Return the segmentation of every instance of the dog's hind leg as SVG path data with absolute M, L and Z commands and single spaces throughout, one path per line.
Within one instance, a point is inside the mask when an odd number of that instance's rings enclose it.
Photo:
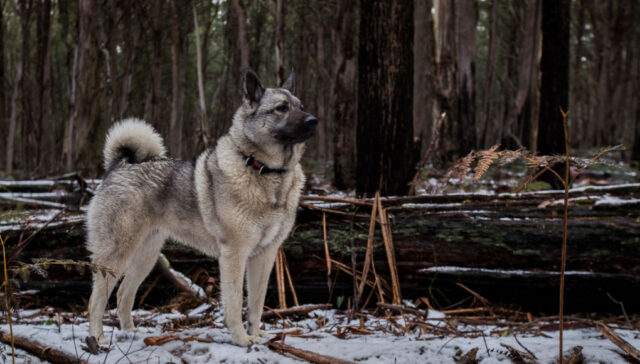
M 117 293 L 117 308 L 120 324 L 122 330 L 131 331 L 135 329 L 131 313 L 138 288 L 153 268 L 157 260 L 167 235 L 156 231 L 149 234 L 144 240 L 139 243 L 135 252 L 124 274 L 124 277 Z
M 279 248 L 279 244 L 271 244 L 260 254 L 249 259 L 247 270 L 248 306 L 248 334 L 255 339 L 267 336 L 266 332 L 260 329 L 260 324 L 266 292 L 271 271 Z

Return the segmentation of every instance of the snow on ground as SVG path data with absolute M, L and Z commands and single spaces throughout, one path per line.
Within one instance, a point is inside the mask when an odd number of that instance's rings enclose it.
M 265 326 L 271 337 L 283 330 L 294 334 L 285 337 L 285 344 L 320 354 L 361 363 L 454 363 L 454 357 L 477 347 L 479 363 L 509 363 L 507 349 L 500 344 L 510 345 L 524 352 L 523 346 L 536 355 L 540 363 L 551 363 L 557 357 L 558 331 L 545 331 L 544 335 L 524 333 L 513 335 L 502 327 L 457 325 L 457 329 L 467 335 L 454 337 L 436 335 L 432 332 L 416 329 L 404 333 L 405 317 L 397 316 L 393 319 L 367 317 L 362 327 L 374 333 L 368 335 L 356 334 L 356 330 L 347 330 L 347 335 L 340 335 L 347 327 L 362 328 L 359 318 L 348 323 L 345 315 L 335 310 L 317 310 L 298 321 L 287 320 L 288 327 L 284 329 L 282 320 L 272 321 Z M 33 316 L 33 312 L 22 311 L 13 328 L 14 333 L 63 351 L 94 363 L 297 363 L 300 359 L 274 352 L 262 344 L 244 348 L 233 345 L 228 330 L 222 325 L 222 314 L 219 309 L 208 310 L 208 306 L 201 306 L 188 313 L 192 319 L 204 314 L 213 319 L 206 327 L 179 329 L 169 329 L 166 323 L 184 316 L 178 313 L 160 314 L 137 310 L 134 315 L 149 325 L 140 328 L 138 333 L 126 333 L 105 325 L 105 336 L 112 341 L 109 351 L 98 355 L 91 355 L 82 348 L 88 332 L 88 323 L 85 317 L 51 313 Z M 581 346 L 587 363 L 609 363 L 624 362 L 619 354 L 620 350 L 593 328 L 565 330 L 564 341 L 565 352 L 576 346 Z M 175 340 L 159 346 L 147 346 L 143 339 L 166 334 L 178 335 L 182 340 Z M 615 329 L 616 333 L 636 347 L 640 344 L 640 331 Z M 431 311 L 425 323 L 438 328 L 446 325 L 440 312 Z M 17 362 L 36 363 L 41 362 L 20 351 Z M 10 348 L 3 344 L 0 348 L 0 355 L 10 358 Z M 2 324 L 0 330 L 9 332 L 8 325 Z

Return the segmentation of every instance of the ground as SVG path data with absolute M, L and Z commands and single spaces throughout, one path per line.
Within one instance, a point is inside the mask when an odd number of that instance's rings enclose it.
M 316 310 L 303 317 L 286 319 L 286 329 L 280 319 L 267 323 L 266 328 L 272 338 L 283 332 L 291 333 L 284 338 L 285 344 L 319 354 L 360 363 L 451 363 L 474 348 L 478 348 L 477 359 L 482 364 L 516 362 L 507 345 L 518 351 L 523 357 L 524 363 L 537 362 L 526 358 L 528 351 L 534 355 L 539 363 L 550 363 L 557 359 L 558 331 L 521 331 L 517 334 L 501 325 L 470 326 L 450 321 L 441 312 L 431 311 L 425 320 L 412 315 L 374 317 L 370 315 L 364 315 L 349 322 L 344 312 L 333 310 Z M 84 316 L 67 313 L 56 313 L 52 310 L 22 311 L 14 318 L 13 333 L 63 351 L 92 363 L 290 363 L 301 362 L 295 356 L 272 351 L 267 345 L 261 344 L 246 348 L 233 345 L 228 330 L 222 326 L 222 313 L 218 306 L 205 304 L 188 312 L 189 322 L 209 322 L 204 326 L 196 324 L 171 328 L 172 324 L 186 316 L 179 313 L 152 313 L 148 311 L 136 311 L 136 316 L 142 326 L 139 333 L 125 333 L 112 326 L 105 326 L 105 334 L 112 342 L 107 351 L 94 356 L 86 351 L 85 338 L 88 332 L 88 322 Z M 625 362 L 619 349 L 596 329 L 588 328 L 565 330 L 564 346 L 566 354 L 579 345 L 587 363 L 612 363 Z M 639 343 L 640 330 L 614 329 L 618 335 L 636 347 Z M 178 338 L 161 345 L 147 345 L 154 337 L 171 334 Z M 15 362 L 40 363 L 38 359 L 19 350 Z M 11 350 L 8 345 L 1 345 L 4 362 L 10 362 Z M 450 330 L 452 322 L 458 334 L 445 335 L 442 330 Z M 3 332 L 9 332 L 9 325 L 3 324 L 0 328 Z M 408 327 L 411 322 L 421 322 L 420 326 Z M 537 323 L 550 329 L 554 326 Z M 112 310 L 109 315 L 116 316 Z

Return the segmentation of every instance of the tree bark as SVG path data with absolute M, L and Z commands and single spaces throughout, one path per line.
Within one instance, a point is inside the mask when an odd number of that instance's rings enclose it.
M 413 122 L 412 102 L 413 90 L 413 0 L 393 1 L 363 1 L 361 5 L 360 38 L 358 69 L 359 73 L 357 143 L 357 174 L 356 189 L 358 193 L 371 196 L 379 189 L 383 195 L 406 194 L 409 188 L 408 184 L 414 173 Z
M 45 0 L 38 3 L 37 26 L 37 52 L 36 56 L 37 64 L 38 104 L 38 128 L 36 148 L 37 169 L 43 168 L 48 172 L 54 164 L 55 130 L 51 116 L 51 100 L 50 96 L 51 88 L 51 58 L 50 51 L 51 29 L 51 0 Z
M 164 29 L 164 24 L 166 20 L 164 13 L 164 7 L 165 1 L 149 2 L 151 15 L 148 21 L 150 26 L 151 38 L 150 45 L 146 46 L 151 48 L 149 58 L 149 76 L 146 100 L 145 101 L 145 120 L 156 127 L 162 132 L 162 128 L 160 128 L 161 103 L 162 65 L 162 51 L 164 48 L 164 42 L 166 35 Z
M 170 148 L 170 154 L 177 157 L 182 155 L 184 93 L 185 79 L 185 68 L 187 48 L 186 39 L 186 31 L 184 22 L 188 15 L 188 9 L 192 6 L 189 2 L 173 0 L 172 5 L 173 13 L 172 17 L 171 38 L 172 89 L 172 101 L 169 132 Z M 195 32 L 199 31 L 196 27 Z
M 431 0 L 415 0 L 414 23 L 414 72 L 413 99 L 413 121 L 414 135 L 420 139 L 421 146 L 421 150 L 425 150 L 429 146 L 431 140 L 432 118 L 430 105 L 429 80 L 432 69 L 431 65 L 433 42 L 433 23 L 431 14 L 432 4 Z
M 518 148 L 523 146 L 535 150 L 536 144 L 532 143 L 533 125 L 536 123 L 534 115 L 534 109 L 536 109 L 536 94 L 538 87 L 538 67 L 541 19 L 542 0 L 530 0 L 527 6 L 525 17 L 526 21 L 525 28 L 525 33 L 519 67 L 518 76 L 518 83 L 516 96 L 507 118 L 507 127 L 505 131 L 505 135 L 506 139 L 504 144 L 510 147 Z
M 73 112 L 75 121 L 73 139 L 74 149 L 73 160 L 76 167 L 87 168 L 96 172 L 100 167 L 100 151 L 95 147 L 99 121 L 100 67 L 100 56 L 98 46 L 98 11 L 92 1 L 84 0 L 79 0 L 78 9 L 79 26 L 75 97 L 75 103 Z
M 284 82 L 286 78 L 284 66 L 284 47 L 285 25 L 285 8 L 283 4 L 284 0 L 275 0 L 276 4 L 275 27 L 276 28 L 275 35 L 275 46 L 276 68 L 276 85 L 279 86 Z
M 326 110 L 326 99 L 327 92 L 326 83 L 328 74 L 325 70 L 326 59 L 325 58 L 325 49 L 326 21 L 324 17 L 325 11 L 324 2 L 319 1 L 316 5 L 317 20 L 316 41 L 316 116 L 321 123 L 317 129 L 317 144 L 318 156 L 325 164 L 328 159 L 328 135 L 329 137 L 328 120 Z M 334 56 L 338 58 L 340 57 L 336 51 Z M 338 9 L 340 9 L 340 3 L 338 3 Z M 341 11 L 338 10 L 338 18 Z
M 334 126 L 333 142 L 334 148 L 334 185 L 340 189 L 347 189 L 355 187 L 356 183 L 356 123 L 359 117 L 356 112 L 358 101 L 356 91 L 356 79 L 358 71 L 358 67 L 355 41 L 356 37 L 356 1 L 344 0 L 339 0 L 335 23 L 335 34 L 334 49 L 335 61 L 333 99 L 333 118 L 332 122 Z
M 234 3 L 236 11 L 238 26 L 238 42 L 240 50 L 241 58 L 240 56 L 241 63 L 241 67 L 244 68 L 249 67 L 249 45 L 247 27 L 247 15 L 245 6 L 242 0 L 234 0 Z M 255 71 L 258 72 L 257 68 Z
M 195 31 L 196 53 L 197 74 L 198 80 L 198 96 L 200 111 L 200 125 L 199 125 L 202 143 L 203 148 L 207 148 L 209 143 L 209 135 L 206 106 L 204 86 L 204 78 L 202 66 L 202 51 L 199 33 L 198 16 L 195 7 L 193 7 L 193 11 Z
M 541 86 L 540 113 L 538 151 L 543 154 L 565 154 L 563 119 L 560 110 L 568 111 L 569 83 L 569 8 L 570 4 L 569 0 L 542 0 L 542 37 L 543 35 L 541 66 Z
M 487 130 L 490 119 L 492 121 L 491 112 L 491 104 L 492 100 L 494 72 L 496 48 L 497 48 L 497 37 L 498 7 L 498 0 L 492 0 L 491 5 L 490 19 L 489 42 L 486 73 L 486 79 L 484 93 L 484 98 L 482 108 L 481 120 L 479 128 L 478 143 L 479 147 L 484 148 L 489 147 L 486 142 L 487 138 Z
M 435 32 L 436 87 L 436 94 L 433 111 L 433 120 L 438 120 L 442 114 L 446 113 L 442 128 L 440 147 L 436 154 L 439 163 L 455 160 L 466 154 L 476 146 L 476 129 L 474 115 L 475 106 L 474 73 L 476 6 L 475 1 L 469 0 L 452 1 L 435 0 Z

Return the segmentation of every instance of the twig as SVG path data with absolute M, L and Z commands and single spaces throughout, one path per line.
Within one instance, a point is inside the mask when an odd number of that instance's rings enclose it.
M 613 298 L 609 292 L 606 292 L 606 295 L 615 303 L 619 305 L 620 305 L 624 318 L 628 325 L 633 326 L 626 312 L 623 302 L 617 300 Z
M 483 304 L 486 306 L 490 306 L 492 305 L 490 301 L 471 289 L 465 285 L 459 282 L 455 284 L 468 292 L 481 302 Z
M 312 204 L 306 203 L 301 201 L 299 204 L 302 207 L 314 210 L 322 211 L 322 212 L 340 215 L 345 216 L 363 218 L 369 218 L 369 216 L 365 214 L 355 214 L 342 211 L 333 209 L 316 206 Z
M 324 310 L 329 309 L 333 306 L 330 304 L 318 304 L 314 305 L 307 305 L 292 307 L 284 309 L 271 310 L 263 312 L 262 317 L 263 320 L 277 317 L 281 319 L 287 316 L 296 315 L 303 315 L 315 310 Z
M 605 324 L 600 322 L 601 323 L 596 323 L 596 328 L 599 331 L 613 343 L 620 348 L 629 355 L 635 359 L 640 361 L 640 352 L 634 347 L 615 333 L 610 327 Z
M 275 262 L 276 277 L 278 296 L 279 308 L 283 309 L 287 308 L 286 299 L 286 288 L 285 284 L 283 263 L 282 256 L 283 252 L 281 247 L 280 247 L 277 254 Z
M 328 243 L 327 236 L 327 234 L 326 213 L 323 213 L 322 223 L 323 225 L 323 238 L 324 242 L 325 256 L 327 268 L 327 278 L 328 290 L 331 291 L 331 260 Z
M 50 347 L 44 345 L 31 339 L 19 336 L 15 336 L 13 339 L 15 342 L 15 346 L 28 352 L 46 361 L 56 364 L 58 363 L 63 364 L 75 363 L 82 364 L 87 364 L 89 363 L 57 349 Z M 1 331 L 0 331 L 0 341 L 9 344 L 13 336 Z
M 15 364 L 15 351 L 13 330 L 11 308 L 9 302 L 10 298 L 9 289 L 10 291 L 7 269 L 7 265 L 5 249 L 5 245 L 6 239 L 0 236 L 0 242 L 2 246 L 3 260 L 4 281 L 5 291 L 5 297 L 7 317 L 10 329 L 10 340 L 12 352 L 12 363 Z
M 12 255 L 7 261 L 7 265 L 10 265 L 34 238 L 52 222 L 58 218 L 65 210 L 61 210 L 39 228 L 26 239 L 20 242 Z
M 559 364 L 563 364 L 563 324 L 564 302 L 565 277 L 567 248 L 568 212 L 569 187 L 570 171 L 569 148 L 567 124 L 567 114 L 561 109 L 561 111 L 563 118 L 565 149 L 565 168 L 564 191 L 563 230 L 561 262 L 560 290 L 559 291 Z
M 299 307 L 299 303 L 295 288 L 293 284 L 287 260 L 283 250 L 282 251 L 282 256 L 283 264 L 287 279 L 293 297 L 294 305 Z
M 376 220 L 377 208 L 379 203 L 380 197 L 379 191 L 376 191 L 375 198 L 372 208 L 366 248 L 365 259 L 363 267 L 362 279 L 357 292 L 357 296 L 355 301 L 357 305 L 360 301 L 364 290 L 370 267 L 373 263 L 373 243 L 375 231 L 375 224 Z
M 380 307 L 396 311 L 401 313 L 405 312 L 414 314 L 415 315 L 420 317 L 425 318 L 428 316 L 428 311 L 407 307 L 402 305 L 393 304 L 377 303 L 378 307 Z
M 387 256 L 391 278 L 393 301 L 393 303 L 400 304 L 402 300 L 402 296 L 400 288 L 400 284 L 398 274 L 393 242 L 388 218 L 385 210 L 382 206 L 379 198 L 378 200 L 378 210 L 385 249 Z
M 267 342 L 267 344 L 272 350 L 276 350 L 286 352 L 296 356 L 300 358 L 313 363 L 324 364 L 345 364 L 349 363 L 353 364 L 353 362 L 349 361 L 342 360 L 334 357 L 318 354 L 307 350 L 299 349 L 283 343 L 274 341 L 272 342 Z

